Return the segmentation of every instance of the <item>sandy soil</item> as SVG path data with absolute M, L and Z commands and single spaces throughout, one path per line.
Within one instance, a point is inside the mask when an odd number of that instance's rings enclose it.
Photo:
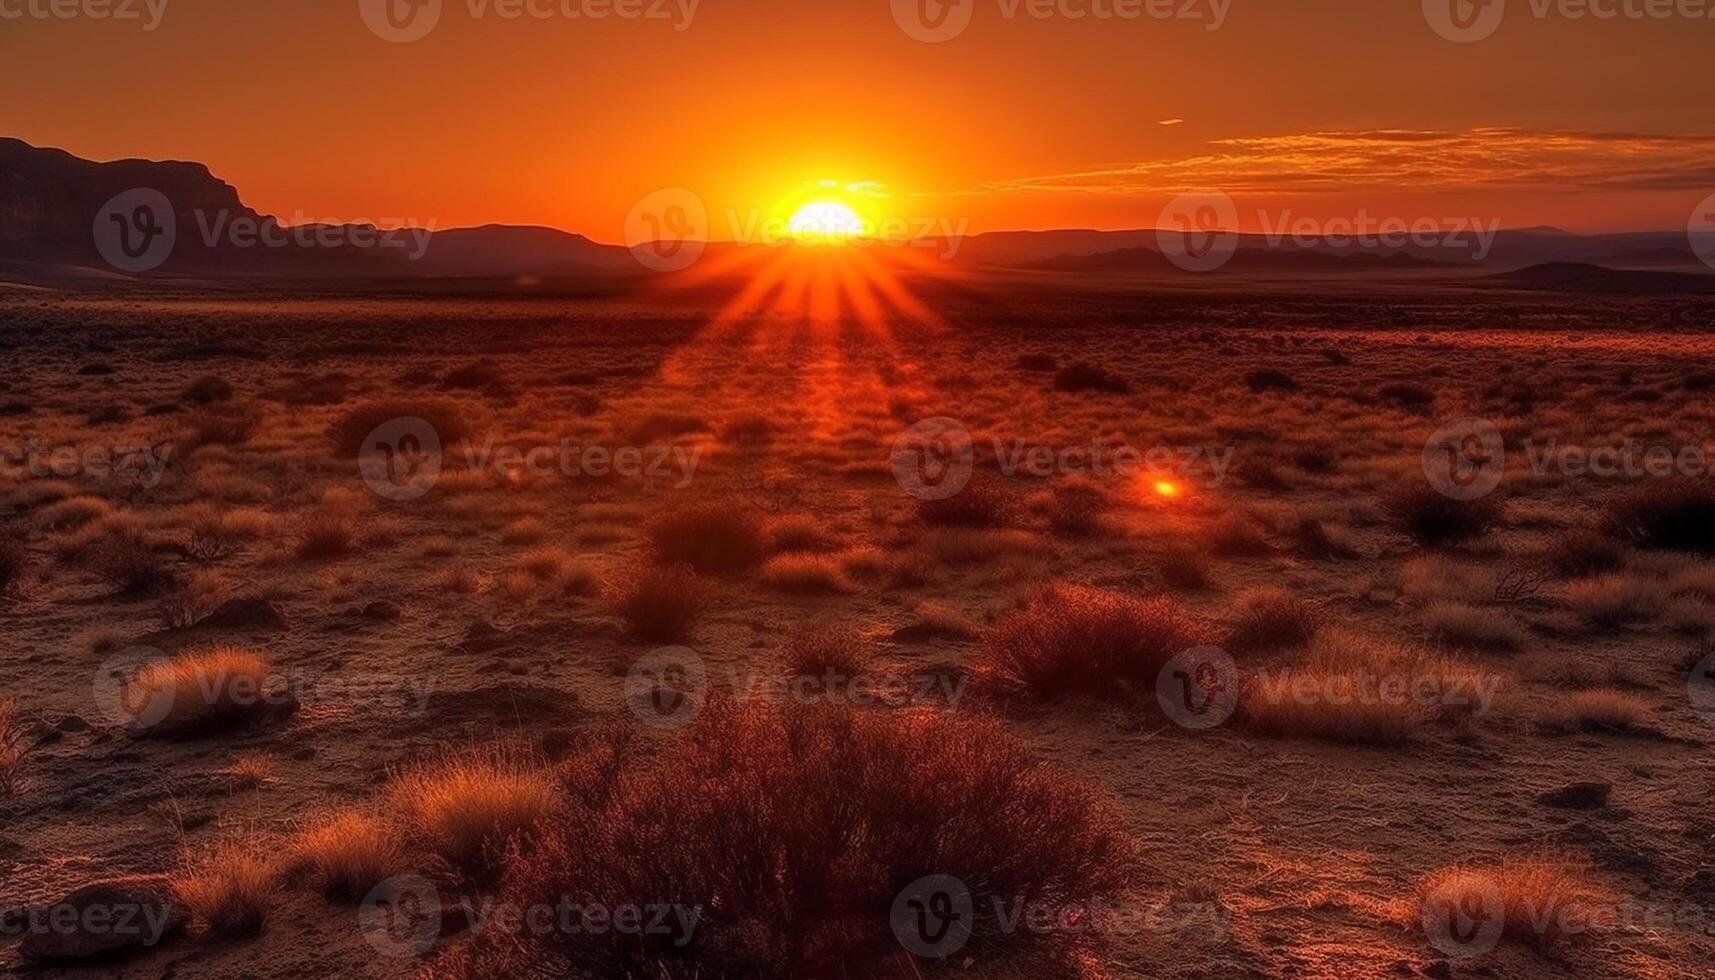
M 814 324 L 787 312 L 721 311 L 720 291 L 596 298 L 316 299 L 0 296 L 0 446 L 174 446 L 158 483 L 88 470 L 0 482 L 7 534 L 26 543 L 30 571 L 0 607 L 0 686 L 34 727 L 19 793 L 0 802 L 0 906 L 52 901 L 90 880 L 175 870 L 185 854 L 237 833 L 283 840 L 317 813 L 372 798 L 393 772 L 449 748 L 518 738 L 542 748 L 626 711 L 626 673 L 656 645 L 630 640 L 601 589 L 651 561 L 644 528 L 653 516 L 711 500 L 821 524 L 836 583 L 795 592 L 757 571 L 708 577 L 712 602 L 687 639 L 721 689 L 734 675 L 769 673 L 786 638 L 811 623 L 850 623 L 874 641 L 880 674 L 956 682 L 961 712 L 993 713 L 1043 757 L 1112 797 L 1149 870 L 1129 901 L 1214 927 L 1137 929 L 1104 938 L 1085 966 L 1104 976 L 1699 976 L 1715 958 L 1710 932 L 1613 927 L 1540 949 L 1511 941 L 1474 960 L 1448 959 L 1418 928 L 1417 886 L 1446 866 L 1543 853 L 1572 856 L 1612 895 L 1658 909 L 1715 903 L 1714 716 L 1699 715 L 1686 683 L 1715 623 L 1715 597 L 1688 585 L 1621 625 L 1592 624 L 1557 573 L 1502 601 L 1481 577 L 1542 556 L 1640 481 L 1531 472 L 1523 452 L 1510 459 L 1502 521 L 1487 535 L 1432 555 L 1400 534 L 1382 505 L 1391 489 L 1422 479 L 1424 439 L 1448 419 L 1490 417 L 1512 438 L 1702 446 L 1715 413 L 1695 376 L 1711 369 L 1707 303 L 1424 289 L 1344 295 L 1282 285 L 1252 294 L 1075 292 L 1037 283 L 1005 297 L 926 285 L 934 321 L 889 315 Z M 1503 679 L 1491 709 L 1461 724 L 1422 724 L 1397 743 L 1258 733 L 1239 721 L 1190 732 L 1136 694 L 1082 695 L 1046 703 L 985 696 L 971 681 L 987 627 L 1057 579 L 1138 595 L 1168 594 L 1225 627 L 1246 590 L 1279 586 L 1313 603 L 1341 627 L 1480 663 Z M 437 486 L 408 502 L 378 496 L 327 433 L 354 405 L 421 399 L 451 402 L 499 446 L 677 447 L 696 467 L 631 478 L 457 472 L 468 462 L 453 452 Z M 197 739 L 134 738 L 113 712 L 113 662 L 138 647 L 170 653 L 236 644 L 262 652 L 302 699 L 290 719 Z M 296 977 L 411 974 L 416 961 L 376 956 L 352 908 L 282 885 L 258 937 L 187 935 L 131 959 L 65 975 Z M 1012 528 L 977 532 L 929 527 L 889 467 L 903 429 L 930 417 L 953 417 L 975 438 L 978 476 L 1020 507 Z M 161 594 L 125 595 L 79 552 L 102 522 L 146 532 L 168 570 L 202 599 L 265 598 L 284 621 L 169 628 Z M 999 474 L 994 442 L 1056 447 L 1193 447 L 1210 454 L 1174 474 Z M 1071 477 L 1093 481 L 1108 503 L 1093 534 L 1063 534 L 1041 516 L 1041 493 Z M 1617 689 L 1643 704 L 1625 726 L 1560 729 L 1550 723 L 1575 693 Z M 1631 553 L 1619 574 L 1653 582 L 1715 582 L 1715 567 L 1690 556 Z M 1436 601 L 1455 601 L 1499 615 L 1522 640 L 1486 642 L 1431 622 Z M 1030 353 L 1094 366 L 1129 390 L 1054 391 L 1054 373 L 1019 366 Z M 590 591 L 516 572 L 521 555 L 558 547 L 602 584 Z M 304 520 L 345 514 L 351 546 L 332 558 L 303 557 Z M 1608 804 L 1584 811 L 1543 805 L 1538 795 L 1586 780 L 1612 784 Z M 925 618 L 924 603 L 978 625 L 975 637 L 896 635 Z M 86 526 L 45 526 L 52 502 L 88 494 L 107 504 Z M 1341 556 L 1305 554 L 1292 531 L 1307 516 L 1335 528 Z M 219 549 L 196 548 L 196 528 L 237 510 L 246 518 Z M 209 375 L 232 385 L 232 399 L 199 406 L 185 389 Z M 1243 671 L 1294 661 L 1290 648 L 1235 655 Z M 242 434 L 207 439 L 206 418 L 245 415 Z M 268 775 L 254 786 L 230 775 L 235 762 L 261 757 Z M 1244 555 L 1217 543 L 1237 524 L 1261 542 Z M 1205 588 L 1175 584 L 1187 560 L 1206 566 Z M 1384 392 L 1389 384 L 1428 388 L 1428 404 Z M 765 445 L 739 438 L 745 420 L 769 433 Z

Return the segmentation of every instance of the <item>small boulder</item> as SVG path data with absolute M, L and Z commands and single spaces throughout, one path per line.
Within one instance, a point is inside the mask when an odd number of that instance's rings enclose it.
M 197 625 L 218 628 L 284 628 L 287 621 L 282 611 L 273 602 L 258 598 L 234 598 L 222 603 Z
M 18 954 L 26 961 L 37 963 L 62 963 L 125 955 L 155 947 L 188 924 L 189 912 L 174 900 L 163 878 L 133 878 L 98 882 L 78 889 L 54 904 L 28 910 L 19 925 L 23 935 Z
M 380 600 L 368 604 L 362 609 L 360 614 L 362 618 L 377 621 L 393 621 L 399 619 L 401 615 L 400 606 L 390 601 Z
M 1561 809 L 1586 810 L 1600 809 L 1607 806 L 1612 787 L 1608 782 L 1576 782 L 1538 795 L 1537 801 L 1544 806 Z

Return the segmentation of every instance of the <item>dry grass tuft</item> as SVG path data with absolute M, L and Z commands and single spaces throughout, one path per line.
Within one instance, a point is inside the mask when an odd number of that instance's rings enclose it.
M 1407 740 L 1424 727 L 1439 721 L 1460 721 L 1487 707 L 1482 696 L 1493 694 L 1501 678 L 1479 666 L 1338 628 L 1330 628 L 1318 634 L 1304 662 L 1282 670 L 1258 672 L 1246 686 L 1240 707 L 1242 719 L 1254 731 L 1276 736 L 1304 736 L 1359 743 L 1395 743 Z
M 293 852 L 308 868 L 316 886 L 331 896 L 348 899 L 362 898 L 377 884 L 400 871 L 404 864 L 402 843 L 396 829 L 382 817 L 348 809 L 313 824 L 298 835 Z
M 456 758 L 402 773 L 390 785 L 385 799 L 389 808 L 400 815 L 408 840 L 422 840 L 439 857 L 465 873 L 484 877 L 494 870 L 507 841 L 550 813 L 558 797 L 553 781 L 524 762 L 498 753 Z
M 352 553 L 357 534 L 357 523 L 351 514 L 342 509 L 330 509 L 303 517 L 298 524 L 296 540 L 296 554 L 304 560 L 319 561 L 339 559 Z
M 1617 690 L 1602 688 L 1572 693 L 1545 713 L 1544 721 L 1549 727 L 1567 732 L 1588 731 L 1625 732 L 1637 730 L 1650 713 L 1650 704 L 1637 695 Z
M 139 723 L 167 730 L 179 730 L 233 722 L 266 707 L 265 687 L 271 669 L 262 657 L 248 650 L 225 647 L 206 651 L 183 653 L 171 659 L 146 664 L 133 679 L 125 695 L 125 704 Z
M 343 414 L 328 431 L 338 453 L 345 457 L 355 458 L 361 451 L 365 440 L 378 427 L 395 419 L 418 418 L 428 422 L 435 429 L 444 451 L 449 451 L 454 444 L 469 437 L 471 430 L 463 409 L 456 403 L 445 401 L 378 400 L 354 407 Z
M 1567 601 L 1569 606 L 1592 625 L 1607 628 L 1654 619 L 1666 609 L 1668 598 L 1666 586 L 1660 581 L 1626 573 L 1612 573 L 1571 581 L 1567 587 Z
M 1519 622 L 1500 610 L 1444 601 L 1432 604 L 1425 612 L 1425 624 L 1435 636 L 1453 645 L 1511 652 L 1522 649 L 1529 642 L 1529 634 Z
M 27 742 L 28 735 L 19 717 L 15 701 L 8 697 L 0 697 L 0 798 L 14 796 L 21 788 L 25 759 L 29 750 Z
M 278 881 L 271 842 L 254 838 L 223 841 L 199 853 L 187 853 L 183 869 L 172 877 L 170 883 L 173 892 L 210 931 L 219 934 L 243 935 L 256 932 L 264 924 Z
M 755 515 L 727 504 L 709 503 L 675 510 L 657 517 L 649 524 L 647 531 L 659 561 L 669 564 L 686 564 L 703 573 L 724 573 L 744 570 L 762 560 L 766 552 L 763 522 Z
M 1589 881 L 1586 866 L 1580 861 L 1538 857 L 1508 859 L 1497 865 L 1458 865 L 1435 872 L 1419 885 L 1414 919 L 1420 923 L 1425 919 L 1464 915 L 1474 911 L 1502 917 L 1500 937 L 1534 947 L 1552 946 L 1592 922 L 1599 907 L 1613 902 L 1610 893 Z
M 1683 479 L 1653 482 L 1610 505 L 1605 518 L 1606 531 L 1625 542 L 1644 549 L 1690 552 L 1705 555 L 1715 554 L 1715 488 L 1706 480 Z
M 1327 620 L 1327 612 L 1322 606 L 1278 587 L 1263 587 L 1245 592 L 1236 600 L 1231 631 L 1228 642 L 1234 650 L 1267 650 L 1302 647 L 1308 644 Z
M 35 520 L 42 529 L 51 533 L 59 533 L 78 530 L 95 521 L 113 515 L 115 509 L 105 499 L 91 496 L 73 496 L 45 506 L 36 512 Z
M 851 627 L 822 625 L 799 631 L 788 640 L 780 653 L 786 675 L 793 677 L 824 677 L 831 673 L 846 678 L 862 675 L 869 669 L 873 653 L 863 636 Z
M 510 855 L 503 900 L 525 907 L 567 895 L 584 904 L 614 907 L 657 901 L 714 911 L 689 932 L 679 928 L 640 936 L 558 931 L 515 941 L 488 934 L 441 967 L 440 977 L 516 976 L 530 966 L 564 976 L 573 965 L 594 975 L 659 977 L 832 976 L 897 951 L 888 913 L 903 887 L 930 874 L 952 875 L 969 884 L 977 908 L 1020 895 L 1053 907 L 1087 907 L 1119 898 L 1136 878 L 1136 850 L 1111 811 L 1084 786 L 1037 759 L 996 722 L 925 712 L 886 712 L 714 700 L 671 750 L 621 766 L 598 767 L 606 778 L 573 780 L 543 839 Z M 987 916 L 976 919 L 971 951 L 1076 940 L 1001 933 Z
M 706 590 L 693 571 L 684 566 L 642 570 L 616 585 L 612 601 L 615 613 L 623 620 L 631 637 L 639 642 L 658 643 L 675 643 L 687 638 L 695 621 L 706 606 Z
M 1056 583 L 1042 590 L 1025 609 L 1005 617 L 987 633 L 977 670 L 987 683 L 1004 692 L 1048 699 L 1075 692 L 1116 693 L 1123 685 L 1152 685 L 1166 661 L 1183 650 L 1213 643 L 1214 633 L 1176 601 L 1163 597 L 1144 599 L 1081 585 Z
M 1397 528 L 1416 543 L 1428 547 L 1440 547 L 1464 543 L 1484 535 L 1502 519 L 1503 504 L 1496 493 L 1471 500 L 1459 500 L 1447 496 L 1427 484 L 1414 484 L 1389 496 L 1384 505 Z
M 980 529 L 1003 527 L 1013 523 L 1014 509 L 1010 500 L 1000 489 L 998 480 L 979 477 L 974 477 L 960 492 L 942 499 L 922 499 L 917 502 L 918 515 L 923 522 L 934 527 Z
M 268 756 L 259 754 L 247 754 L 237 758 L 225 769 L 224 774 L 229 787 L 235 789 L 251 789 L 273 781 L 276 769 L 273 759 Z
M 853 584 L 846 578 L 841 561 L 837 556 L 801 552 L 781 554 L 768 559 L 760 571 L 759 578 L 762 583 L 781 592 L 806 595 L 819 594 L 835 594 L 853 591 Z

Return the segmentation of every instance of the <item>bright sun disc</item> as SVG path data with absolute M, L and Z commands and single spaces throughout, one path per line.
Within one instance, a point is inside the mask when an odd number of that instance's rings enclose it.
M 834 202 L 817 202 L 802 206 L 789 221 L 789 232 L 799 240 L 822 241 L 848 240 L 864 234 L 864 222 L 849 206 Z

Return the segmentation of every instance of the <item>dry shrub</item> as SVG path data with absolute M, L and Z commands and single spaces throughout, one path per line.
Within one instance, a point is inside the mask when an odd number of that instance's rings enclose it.
M 27 566 L 27 553 L 22 540 L 8 537 L 0 540 L 0 599 L 11 594 L 22 586 Z M 8 534 L 8 529 L 0 528 L 0 535 Z
M 1567 586 L 1567 605 L 1593 625 L 1606 628 L 1616 627 L 1626 623 L 1650 620 L 1661 614 L 1667 605 L 1667 588 L 1661 581 L 1623 573 L 1613 573 L 1572 581 Z
M 267 681 L 271 670 L 265 660 L 256 653 L 239 648 L 223 647 L 206 651 L 182 653 L 170 659 L 148 662 L 131 681 L 124 701 L 140 724 L 147 722 L 167 732 L 233 723 L 267 707 Z
M 741 447 L 754 448 L 768 445 L 774 439 L 774 424 L 768 417 L 757 413 L 744 413 L 729 419 L 722 428 L 720 436 L 721 440 L 727 444 Z
M 1318 603 L 1310 601 L 1279 587 L 1264 587 L 1247 591 L 1236 600 L 1229 643 L 1232 648 L 1239 650 L 1257 650 L 1301 647 L 1309 643 L 1327 619 L 1327 611 Z
M 1523 626 L 1503 611 L 1453 602 L 1436 602 L 1425 611 L 1425 623 L 1433 634 L 1443 640 L 1454 645 L 1504 651 L 1517 651 L 1527 644 L 1529 635 Z
M 77 530 L 99 519 L 107 517 L 115 513 L 112 505 L 102 498 L 90 496 L 73 496 L 45 506 L 36 512 L 36 521 L 43 530 L 55 533 Z
M 1019 529 L 942 528 L 934 531 L 925 537 L 922 547 L 936 562 L 947 565 L 964 565 L 986 563 L 996 563 L 1009 558 L 1027 558 L 1044 555 L 1050 550 L 1048 543 L 1033 533 Z M 902 562 L 911 560 L 902 556 Z
M 495 869 L 502 849 L 510 839 L 550 813 L 558 797 L 553 780 L 523 761 L 498 752 L 453 758 L 402 773 L 387 787 L 386 806 L 398 815 L 406 828 L 405 839 L 424 842 L 436 856 L 462 872 L 483 879 Z
M 658 560 L 671 564 L 688 564 L 700 572 L 715 573 L 735 572 L 752 566 L 764 557 L 766 548 L 762 521 L 755 514 L 726 504 L 710 503 L 675 510 L 657 517 L 650 523 L 647 530 Z
M 1108 495 L 1098 486 L 1087 478 L 1072 477 L 1062 481 L 1051 490 L 1042 508 L 1050 527 L 1059 534 L 1070 537 L 1088 536 L 1098 530 L 1110 503 Z
M 830 673 L 847 678 L 863 675 L 869 668 L 873 653 L 862 635 L 849 626 L 820 625 L 796 632 L 787 642 L 780 653 L 786 674 L 792 677 L 824 677 Z
M 1255 520 L 1243 514 L 1228 514 L 1209 526 L 1205 532 L 1206 542 L 1211 553 L 1224 558 L 1248 558 L 1265 556 L 1271 552 L 1272 548 L 1265 533 Z
M 1341 522 L 1308 517 L 1303 517 L 1294 524 L 1292 532 L 1294 553 L 1309 560 L 1330 561 L 1355 557 L 1360 554 L 1356 537 L 1349 526 Z
M 230 405 L 204 411 L 190 421 L 190 430 L 185 439 L 185 450 L 193 450 L 208 446 L 227 447 L 243 445 L 251 440 L 262 421 L 261 411 L 253 406 Z
M 654 643 L 673 643 L 682 641 L 689 635 L 692 625 L 706 605 L 706 591 L 692 570 L 682 566 L 642 570 L 617 585 L 613 599 L 615 613 L 623 620 L 631 637 L 639 642 Z
M 501 533 L 501 542 L 510 545 L 535 545 L 547 538 L 550 529 L 537 517 L 524 517 L 506 526 Z
M 118 533 L 101 538 L 92 545 L 87 553 L 87 562 L 96 575 L 118 591 L 128 594 L 148 594 L 174 583 L 175 576 L 152 541 L 141 533 Z
M 1586 529 L 1577 529 L 1558 536 L 1547 550 L 1545 558 L 1549 567 L 1562 576 L 1585 576 L 1614 571 L 1622 566 L 1625 555 L 1624 548 L 1608 536 Z
M 521 907 L 562 900 L 595 908 L 657 903 L 704 910 L 696 929 L 628 936 L 607 932 L 557 930 L 536 936 L 491 929 L 441 967 L 440 977 L 519 976 L 533 967 L 554 975 L 645 976 L 659 978 L 856 975 L 897 950 L 888 912 L 904 887 L 929 875 L 950 875 L 966 883 L 979 910 L 1027 899 L 1051 907 L 1088 907 L 1118 899 L 1136 879 L 1137 851 L 1110 810 L 1083 785 L 1035 758 L 996 722 L 925 712 L 866 711 L 826 705 L 737 704 L 722 698 L 711 703 L 672 749 L 622 766 L 581 764 L 543 838 L 510 854 L 504 899 Z M 1002 935 L 992 916 L 977 916 L 971 950 L 999 951 L 1039 940 L 1026 930 Z
M 585 596 L 596 594 L 600 585 L 595 570 L 566 549 L 558 547 L 541 547 L 524 553 L 517 561 L 517 571 L 535 583 L 555 586 L 565 594 Z
M 1114 693 L 1124 685 L 1152 685 L 1165 663 L 1180 651 L 1213 643 L 1213 632 L 1176 601 L 1163 597 L 1143 599 L 1082 585 L 1055 583 L 1042 590 L 1025 609 L 1004 617 L 987 633 L 978 664 L 979 677 L 1003 692 L 1048 699 L 1072 692 Z
M 1412 558 L 1403 564 L 1400 571 L 1401 592 L 1408 598 L 1419 600 L 1448 600 L 1472 603 L 1485 601 L 1492 596 L 1497 580 L 1495 573 L 1489 569 L 1478 565 L 1457 561 L 1443 555 L 1431 554 Z
M 181 630 L 193 627 L 215 610 L 227 596 L 228 591 L 222 578 L 205 572 L 194 572 L 187 579 L 176 583 L 156 599 L 157 614 L 163 626 L 169 630 Z
M 1164 583 L 1174 588 L 1191 591 L 1207 589 L 1210 584 L 1208 564 L 1204 556 L 1195 548 L 1185 545 L 1173 545 L 1163 550 L 1156 563 L 1156 568 Z
M 21 786 L 24 763 L 28 750 L 27 733 L 17 711 L 16 702 L 8 697 L 0 697 L 0 798 L 8 797 L 16 794 Z
M 346 412 L 331 426 L 329 433 L 337 452 L 345 457 L 355 458 L 361 451 L 365 440 L 378 427 L 396 419 L 417 418 L 428 422 L 436 432 L 444 451 L 470 436 L 471 430 L 463 409 L 457 403 L 440 400 L 378 400 L 354 407 Z
M 1680 551 L 1706 555 L 1715 554 L 1715 487 L 1706 480 L 1679 479 L 1653 482 L 1639 490 L 1610 504 L 1605 517 L 1605 529 L 1613 536 L 1636 547 L 1654 550 Z
M 172 876 L 170 884 L 175 896 L 212 932 L 220 934 L 249 934 L 259 930 L 266 918 L 278 882 L 271 841 L 247 838 L 220 842 L 199 853 L 187 852 L 182 870 Z
M 399 872 L 404 865 L 402 843 L 395 827 L 378 816 L 348 809 L 313 824 L 300 833 L 292 853 L 307 867 L 316 886 L 331 896 L 348 899 L 361 898 L 384 879 Z
M 1599 688 L 1572 693 L 1545 713 L 1543 721 L 1550 727 L 1564 731 L 1600 731 L 1623 732 L 1637 729 L 1650 713 L 1650 704 L 1637 695 L 1609 688 Z
M 329 509 L 300 518 L 296 533 L 296 554 L 302 559 L 312 561 L 332 560 L 347 556 L 352 552 L 357 533 L 357 523 L 351 514 L 342 509 Z
M 769 558 L 758 575 L 762 583 L 778 591 L 796 594 L 835 594 L 853 591 L 853 586 L 846 578 L 839 557 L 810 553 L 786 553 Z
M 184 389 L 182 396 L 185 400 L 198 404 L 211 404 L 230 400 L 234 394 L 233 385 L 216 376 L 205 376 L 195 380 Z
M 919 518 L 930 526 L 952 528 L 994 528 L 1009 525 L 1014 517 L 1012 503 L 1000 489 L 998 480 L 986 479 L 979 476 L 972 479 L 960 492 L 941 499 L 919 499 L 917 507 Z
M 276 769 L 273 759 L 268 756 L 259 754 L 247 754 L 237 758 L 224 771 L 227 783 L 232 789 L 251 789 L 273 781 Z
M 1439 547 L 1460 544 L 1484 535 L 1501 520 L 1503 506 L 1498 494 L 1491 494 L 1471 500 L 1460 500 L 1447 496 L 1428 484 L 1414 484 L 1390 495 L 1385 502 L 1385 509 L 1398 529 L 1417 544 L 1428 547 Z
M 1304 736 L 1363 743 L 1391 743 L 1407 740 L 1418 730 L 1437 721 L 1461 721 L 1482 708 L 1480 692 L 1493 690 L 1500 677 L 1482 667 L 1334 627 L 1318 634 L 1302 664 L 1276 671 L 1259 671 L 1246 686 L 1240 708 L 1245 724 L 1259 733 L 1283 736 Z M 1437 696 L 1432 700 L 1418 695 L 1432 687 Z
M 1475 911 L 1502 917 L 1501 937 L 1533 947 L 1552 946 L 1596 919 L 1594 914 L 1614 900 L 1606 890 L 1590 882 L 1585 862 L 1570 859 L 1526 857 L 1505 860 L 1496 865 L 1457 865 L 1436 872 L 1420 883 L 1412 919 L 1419 923 L 1432 916 L 1443 921 Z
M 826 552 L 839 550 L 842 544 L 839 538 L 828 530 L 821 520 L 810 514 L 786 514 L 768 521 L 766 527 L 767 550 L 771 553 L 792 552 Z

